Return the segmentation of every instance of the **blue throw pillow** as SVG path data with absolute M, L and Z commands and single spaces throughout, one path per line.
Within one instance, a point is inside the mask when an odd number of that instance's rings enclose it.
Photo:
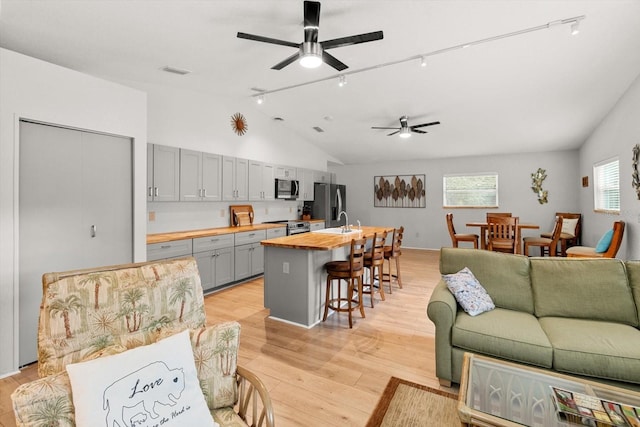
M 596 246 L 595 251 L 597 253 L 602 253 L 606 252 L 609 248 L 612 240 L 613 233 L 613 229 L 607 231 L 601 238 Z

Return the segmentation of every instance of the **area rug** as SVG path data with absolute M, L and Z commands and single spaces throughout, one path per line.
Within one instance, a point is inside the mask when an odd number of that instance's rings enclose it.
M 397 378 L 391 377 L 374 411 L 368 421 L 366 427 L 419 426 L 436 426 L 440 427 L 447 426 L 461 426 L 457 410 L 457 395 Z

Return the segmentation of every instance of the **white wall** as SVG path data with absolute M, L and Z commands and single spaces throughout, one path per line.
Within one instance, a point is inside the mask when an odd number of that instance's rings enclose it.
M 580 204 L 584 217 L 584 244 L 594 246 L 606 230 L 610 229 L 613 222 L 619 220 L 626 221 L 625 233 L 618 257 L 624 259 L 640 259 L 640 202 L 631 184 L 632 168 L 632 149 L 635 145 L 640 143 L 640 121 L 638 117 L 640 113 L 640 77 L 639 75 L 611 111 L 581 148 L 579 158 L 579 176 L 589 176 L 589 188 L 580 188 Z M 620 199 L 621 211 L 619 215 L 611 215 L 593 212 L 593 164 L 617 156 L 620 163 Z
M 25 118 L 77 128 L 126 136 L 134 139 L 134 260 L 144 260 L 146 256 L 146 201 L 145 197 L 146 177 L 147 106 L 146 95 L 142 92 L 76 72 L 4 49 L 0 49 L 0 348 L 0 377 L 16 371 L 18 362 L 17 354 L 18 342 L 18 247 L 19 243 L 18 228 L 18 166 L 19 118 Z
M 447 212 L 452 212 L 457 233 L 476 233 L 480 230 L 465 227 L 466 222 L 484 221 L 487 209 L 443 209 L 442 204 L 442 176 L 448 174 L 486 172 L 497 172 L 499 177 L 499 208 L 492 211 L 508 211 L 520 217 L 521 221 L 539 224 L 542 231 L 551 231 L 556 211 L 575 211 L 579 208 L 578 189 L 578 161 L 577 150 L 513 155 L 476 157 L 467 157 L 397 162 L 383 162 L 372 164 L 330 167 L 331 171 L 336 173 L 338 183 L 347 185 L 348 212 L 350 221 L 355 224 L 358 219 L 366 225 L 405 226 L 403 245 L 407 247 L 438 249 L 444 246 L 451 246 L 445 216 Z M 427 208 L 401 208 L 373 207 L 374 176 L 421 174 L 426 175 Z M 546 169 L 547 176 L 542 188 L 549 191 L 548 204 L 539 204 L 536 195 L 531 189 L 531 175 L 539 168 Z M 540 234 L 540 230 L 523 230 L 523 236 Z

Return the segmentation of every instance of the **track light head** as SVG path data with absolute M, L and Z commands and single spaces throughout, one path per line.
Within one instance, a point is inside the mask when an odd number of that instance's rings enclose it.
M 579 25 L 580 20 L 576 20 L 571 26 L 571 35 L 576 35 L 580 32 Z

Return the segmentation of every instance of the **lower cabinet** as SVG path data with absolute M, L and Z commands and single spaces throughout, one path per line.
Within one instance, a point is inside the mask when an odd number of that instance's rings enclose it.
M 324 229 L 325 227 L 325 222 L 313 222 L 311 223 L 310 224 L 310 229 L 311 231 Z
M 193 252 L 192 247 L 192 239 L 181 239 L 183 240 L 178 240 L 160 243 L 148 244 L 147 247 L 147 261 L 153 261 L 162 259 L 177 258 L 187 256 L 191 256 Z
M 236 233 L 235 259 L 235 280 L 241 280 L 256 275 L 264 273 L 264 247 L 260 245 L 260 241 L 266 239 L 266 233 L 264 229 L 257 231 Z
M 235 281 L 234 268 L 234 261 L 235 257 L 234 244 L 234 234 L 225 234 L 216 236 L 197 238 L 193 239 L 193 255 L 197 263 L 203 289 L 206 292 Z

